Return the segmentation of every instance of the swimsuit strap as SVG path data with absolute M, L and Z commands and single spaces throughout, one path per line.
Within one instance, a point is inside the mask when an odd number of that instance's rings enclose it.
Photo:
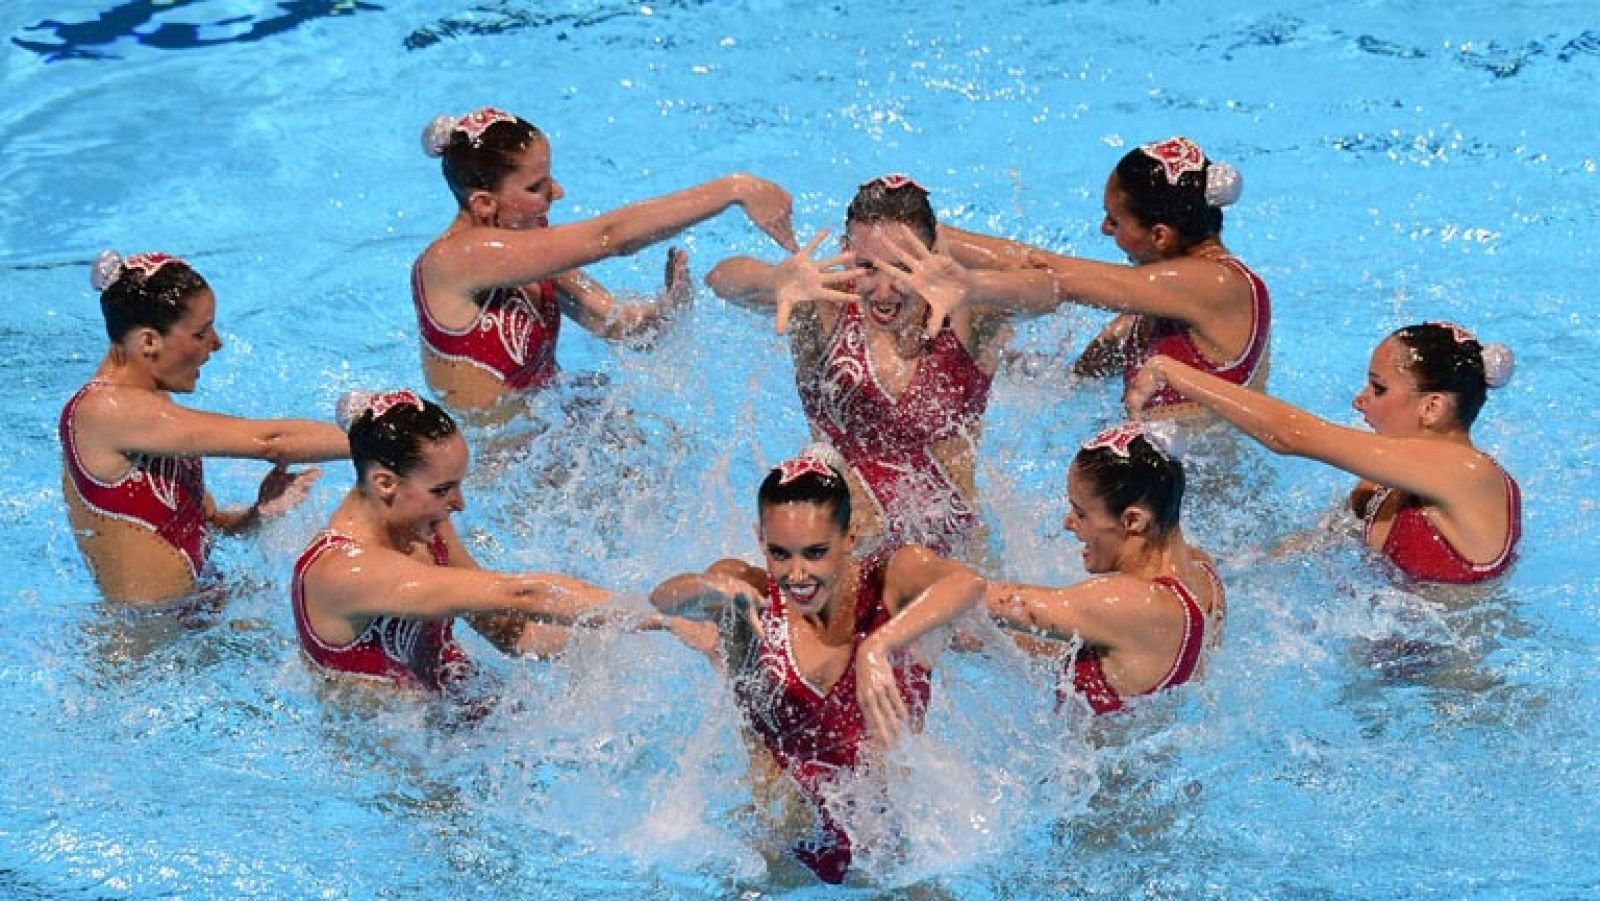
M 1183 608 L 1185 621 L 1183 636 L 1173 663 L 1166 675 L 1146 693 L 1153 693 L 1187 681 L 1196 667 L 1204 644 L 1205 620 L 1204 611 L 1192 593 L 1182 581 L 1172 576 L 1160 576 L 1152 581 L 1167 588 L 1177 596 Z

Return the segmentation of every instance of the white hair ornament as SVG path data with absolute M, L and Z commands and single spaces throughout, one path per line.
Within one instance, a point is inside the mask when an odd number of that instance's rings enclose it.
M 103 292 L 110 287 L 128 271 L 140 272 L 146 279 L 152 276 L 167 264 L 182 261 L 176 257 L 168 254 L 156 252 L 135 254 L 126 258 L 120 257 L 115 251 L 107 249 L 101 252 L 97 257 L 91 269 L 91 285 L 95 290 Z
M 1177 424 L 1171 420 L 1129 421 L 1100 432 L 1081 446 L 1082 450 L 1107 449 L 1120 458 L 1127 459 L 1131 457 L 1131 442 L 1142 436 L 1160 456 L 1170 461 L 1180 460 L 1187 449 L 1183 433 Z
M 97 257 L 91 269 L 91 284 L 94 290 L 103 292 L 113 284 L 120 277 L 124 269 L 121 257 L 113 250 L 108 249 L 101 252 Z
M 441 114 L 430 121 L 422 133 L 421 140 L 422 146 L 426 154 L 431 157 L 441 157 L 448 146 L 452 135 L 456 128 L 456 118 L 447 114 Z
M 1220 208 L 1236 203 L 1242 192 L 1242 177 L 1236 168 L 1228 163 L 1212 161 L 1206 171 L 1205 199 L 1209 205 Z
M 1506 345 L 1497 341 L 1482 345 L 1481 355 L 1483 362 L 1486 382 L 1489 388 L 1496 389 L 1501 388 L 1511 380 L 1515 367 L 1513 351 Z
M 462 132 L 473 146 L 477 146 L 488 129 L 499 122 L 517 122 L 517 117 L 493 107 L 483 107 L 458 118 L 442 115 L 432 120 L 422 133 L 423 149 L 431 156 L 442 156 L 457 131 Z
M 1480 354 L 1487 386 L 1492 389 L 1498 389 L 1508 383 L 1513 374 L 1515 367 L 1514 355 L 1508 346 L 1499 342 L 1482 342 L 1469 330 L 1455 323 L 1441 320 L 1430 320 L 1426 324 L 1449 330 L 1454 341 L 1459 344 L 1475 342 L 1480 344 Z
M 379 419 L 394 407 L 402 404 L 412 406 L 420 411 L 426 409 L 423 399 L 409 388 L 384 392 L 374 392 L 362 390 L 350 390 L 341 395 L 335 405 L 335 421 L 340 428 L 348 433 L 353 424 L 363 416 L 370 412 L 374 420 Z

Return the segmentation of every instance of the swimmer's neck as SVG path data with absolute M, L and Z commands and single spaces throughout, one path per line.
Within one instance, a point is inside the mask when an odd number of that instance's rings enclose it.
M 1118 561 L 1116 569 L 1120 573 L 1149 581 L 1161 576 L 1183 573 L 1191 559 L 1191 550 L 1185 539 L 1180 526 L 1174 526 L 1161 536 L 1158 542 L 1148 542 L 1143 539 L 1135 538 L 1130 540 L 1130 548 Z
M 855 629 L 856 600 L 859 594 L 860 574 L 859 567 L 852 562 L 845 578 L 841 583 L 838 594 L 831 603 L 812 614 L 800 614 L 800 618 L 810 625 L 825 644 L 832 646 L 848 644 L 853 641 Z
M 1231 255 L 1218 236 L 1212 236 L 1203 239 L 1185 249 L 1179 256 L 1183 257 L 1205 259 L 1220 259 Z
M 147 367 L 136 363 L 121 345 L 113 344 L 93 376 L 93 380 L 117 386 L 149 390 L 161 390 L 153 372 Z
M 363 492 L 359 485 L 349 490 L 330 518 L 328 529 L 354 539 L 359 543 L 382 547 L 408 554 L 419 544 L 426 544 L 427 540 L 419 536 L 410 527 L 386 522 L 382 514 L 384 507 L 380 500 Z

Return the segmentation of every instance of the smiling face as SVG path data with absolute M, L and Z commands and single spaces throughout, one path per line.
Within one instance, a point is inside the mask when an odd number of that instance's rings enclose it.
M 485 192 L 492 200 L 492 213 L 489 224 L 503 228 L 521 230 L 548 227 L 548 212 L 555 201 L 564 196 L 564 191 L 551 172 L 551 148 L 548 139 L 540 137 L 533 140 L 521 154 L 516 168 L 504 178 L 493 192 Z
M 1101 227 L 1102 234 L 1112 238 L 1132 263 L 1139 264 L 1154 262 L 1164 258 L 1157 245 L 1154 230 L 1141 224 L 1129 209 L 1126 195 L 1122 190 L 1117 176 L 1113 174 L 1108 180 L 1105 188 L 1103 203 L 1105 214 Z
M 392 481 L 388 507 L 389 527 L 425 542 L 432 540 L 437 530 L 454 513 L 463 510 L 465 505 L 461 484 L 469 467 L 469 454 L 466 442 L 458 432 L 422 447 L 421 461 L 404 476 L 396 476 L 386 469 L 380 471 Z
M 1068 511 L 1064 525 L 1083 544 L 1082 555 L 1085 571 L 1094 574 L 1116 571 L 1121 560 L 1129 537 L 1129 530 L 1122 517 L 1112 514 L 1107 508 L 1104 500 L 1095 493 L 1091 481 L 1082 474 L 1079 467 L 1074 465 L 1068 471 Z
M 1372 355 L 1366 384 L 1353 401 L 1354 408 L 1361 413 L 1365 422 L 1378 434 L 1390 437 L 1403 437 L 1415 435 L 1421 430 L 1422 414 L 1421 407 L 1427 396 L 1418 391 L 1416 379 L 1403 365 L 1409 361 L 1411 351 L 1398 339 L 1391 336 L 1378 345 Z
M 789 605 L 802 616 L 817 617 L 836 603 L 847 580 L 851 543 L 847 532 L 834 521 L 833 511 L 825 504 L 806 502 L 769 504 L 762 508 L 759 532 L 769 576 L 778 587 Z
M 187 297 L 185 313 L 163 334 L 146 327 L 142 340 L 148 341 L 153 352 L 144 357 L 150 360 L 156 387 L 161 390 L 187 394 L 195 389 L 201 369 L 214 352 L 221 349 L 223 343 L 214 328 L 216 305 L 215 294 L 208 288 L 204 288 Z
M 847 230 L 843 248 L 856 254 L 859 267 L 866 273 L 855 282 L 854 290 L 862 299 L 864 320 L 871 328 L 897 333 L 921 328 L 927 314 L 927 305 L 916 293 L 908 293 L 899 287 L 885 270 L 895 257 L 890 239 L 898 224 L 889 222 L 852 223 Z

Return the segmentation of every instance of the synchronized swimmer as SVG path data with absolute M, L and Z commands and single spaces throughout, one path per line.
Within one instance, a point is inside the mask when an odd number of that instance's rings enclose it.
M 530 122 L 494 108 L 482 108 L 459 118 L 438 116 L 423 133 L 424 149 L 437 158 L 458 209 L 448 228 L 423 251 L 413 267 L 411 284 L 422 348 L 423 371 L 430 388 L 450 408 L 486 416 L 499 405 L 501 417 L 516 412 L 502 403 L 546 387 L 557 377 L 556 346 L 563 316 L 605 339 L 620 340 L 652 332 L 671 320 L 692 296 L 685 253 L 668 251 L 665 288 L 657 301 L 624 305 L 580 267 L 635 252 L 736 205 L 780 246 L 795 250 L 789 193 L 770 181 L 739 173 L 570 224 L 551 226 L 548 217 L 552 205 L 566 194 L 552 172 L 551 141 Z
M 458 205 L 450 226 L 419 254 L 410 278 L 426 380 L 438 403 L 408 389 L 345 395 L 333 422 L 246 419 L 188 409 L 171 398 L 194 390 L 203 365 L 220 347 L 213 290 L 185 261 L 162 253 L 100 256 L 92 272 L 111 345 L 97 370 L 62 409 L 63 493 L 74 536 L 105 599 L 143 610 L 214 596 L 209 542 L 301 501 L 319 471 L 288 466 L 351 458 L 356 480 L 292 567 L 291 606 L 302 655 L 322 675 L 446 693 L 474 668 L 452 631 L 457 617 L 512 656 L 559 651 L 574 625 L 608 621 L 613 591 L 561 573 L 506 573 L 481 569 L 454 529 L 471 454 L 455 416 L 502 422 L 557 378 L 556 345 L 563 316 L 610 340 L 646 336 L 672 321 L 692 296 L 685 254 L 671 249 L 658 299 L 623 305 L 581 267 L 657 243 L 736 205 L 790 256 L 774 264 L 743 255 L 720 261 L 706 279 L 722 299 L 772 314 L 795 359 L 797 397 L 816 443 L 768 472 L 756 498 L 761 564 L 731 558 L 660 581 L 632 628 L 667 629 L 720 663 L 750 736 L 816 828 L 790 850 L 824 882 L 843 882 L 852 862 L 852 840 L 827 789 L 921 723 L 932 695 L 933 645 L 918 640 L 982 612 L 1059 671 L 1055 704 L 1111 715 L 1199 677 L 1219 642 L 1228 603 L 1218 563 L 1184 537 L 1181 419 L 1223 420 L 1277 452 L 1317 459 L 1359 478 L 1349 502 L 1364 523 L 1364 540 L 1413 584 L 1486 582 L 1504 576 L 1517 556 L 1522 494 L 1512 474 L 1473 444 L 1470 431 L 1488 394 L 1511 376 L 1511 352 L 1450 323 L 1426 322 L 1394 330 L 1375 349 L 1355 407 L 1372 431 L 1340 427 L 1265 393 L 1272 310 L 1265 282 L 1221 243 L 1223 208 L 1239 197 L 1240 174 L 1180 136 L 1128 151 L 1105 182 L 1103 228 L 1133 265 L 1094 262 L 938 223 L 926 190 L 903 174 L 870 179 L 850 201 L 838 253 L 817 257 L 826 231 L 797 246 L 788 191 L 771 181 L 739 173 L 562 226 L 547 217 L 564 192 L 552 173 L 550 140 L 523 118 L 489 108 L 433 121 L 423 135 Z M 1060 588 L 994 581 L 975 474 L 984 415 L 1001 352 L 1017 319 L 1048 315 L 1070 302 L 1117 314 L 1076 359 L 1077 375 L 1123 375 L 1129 420 L 1083 442 L 1067 470 L 1065 527 L 1081 545 L 1082 581 Z M 201 460 L 211 455 L 271 462 L 254 505 L 220 510 L 205 489 Z

